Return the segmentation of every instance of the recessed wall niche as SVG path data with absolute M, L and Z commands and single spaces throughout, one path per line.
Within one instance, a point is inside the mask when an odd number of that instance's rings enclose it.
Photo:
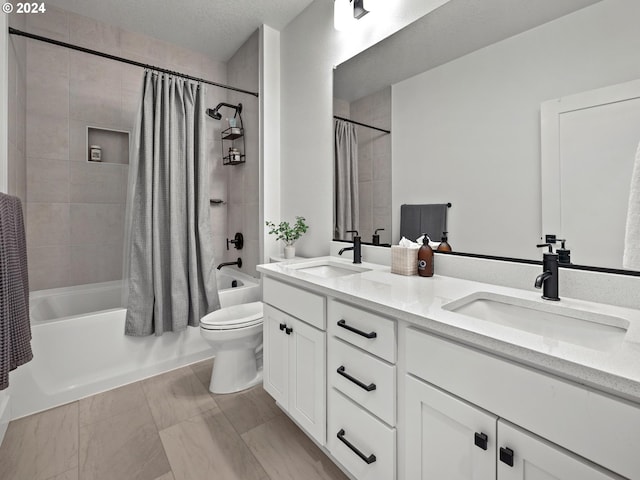
M 88 126 L 87 133 L 86 157 L 89 162 L 96 163 L 129 164 L 129 132 L 125 131 Z

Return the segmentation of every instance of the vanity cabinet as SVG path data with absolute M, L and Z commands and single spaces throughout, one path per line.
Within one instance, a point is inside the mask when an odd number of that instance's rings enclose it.
M 494 479 L 503 480 L 527 479 L 588 480 L 640 478 L 640 463 L 637 457 L 640 446 L 640 411 L 638 407 L 569 382 L 409 327 L 407 331 L 407 364 L 405 404 L 405 467 L 408 478 Z
M 514 426 L 492 414 L 461 400 L 411 376 L 406 377 L 406 412 L 408 420 L 406 427 L 406 475 L 408 479 L 425 480 L 436 478 L 467 480 L 601 480 L 622 478 L 598 467 L 545 440 Z
M 328 351 L 327 358 L 328 380 L 328 431 L 327 446 L 332 455 L 358 480 L 396 479 L 396 399 L 397 395 L 396 376 L 396 321 L 336 300 L 330 299 L 327 307 Z
M 324 325 L 324 311 L 325 299 L 318 295 L 266 277 L 263 284 L 264 312 L 263 342 L 264 354 L 263 380 L 264 388 L 291 417 L 312 437 L 321 445 L 325 445 L 326 433 L 326 378 L 325 371 L 326 333 L 311 323 Z M 298 310 L 300 299 L 311 302 L 307 308 L 316 306 L 308 312 Z M 285 310 L 290 310 L 298 313 L 299 317 L 292 315 Z

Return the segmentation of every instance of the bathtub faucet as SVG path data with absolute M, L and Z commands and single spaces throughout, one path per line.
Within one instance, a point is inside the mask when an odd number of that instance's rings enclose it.
M 228 262 L 219 264 L 217 267 L 218 270 L 225 266 L 230 266 L 237 265 L 239 269 L 240 268 L 242 267 L 242 259 L 238 257 L 237 261 L 233 262 Z

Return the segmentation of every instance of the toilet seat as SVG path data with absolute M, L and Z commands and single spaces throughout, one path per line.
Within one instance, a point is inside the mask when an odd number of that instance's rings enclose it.
M 262 302 L 251 302 L 253 303 L 242 304 L 224 308 L 210 313 L 201 319 L 200 324 L 201 328 L 208 330 L 232 330 L 250 327 L 263 323 L 263 306 Z

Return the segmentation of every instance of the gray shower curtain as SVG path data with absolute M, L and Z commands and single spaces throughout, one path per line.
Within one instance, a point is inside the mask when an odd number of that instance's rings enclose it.
M 334 159 L 335 167 L 335 188 L 334 239 L 347 239 L 346 230 L 359 230 L 358 168 L 358 154 L 356 128 L 354 124 L 342 120 L 334 119 L 335 135 Z
M 125 334 L 137 336 L 154 334 L 161 335 L 167 331 L 180 331 L 188 326 L 198 326 L 201 316 L 220 308 L 216 282 L 209 212 L 208 166 L 206 160 L 204 88 L 181 78 L 146 71 L 145 75 L 142 102 L 138 115 L 138 123 L 132 150 L 134 155 L 130 166 L 129 211 L 128 254 L 128 295 Z

